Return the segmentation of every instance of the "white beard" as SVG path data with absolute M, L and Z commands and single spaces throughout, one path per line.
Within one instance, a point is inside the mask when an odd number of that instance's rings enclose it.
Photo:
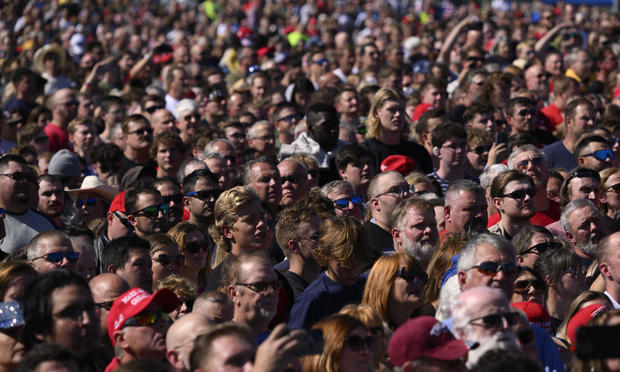
M 590 242 L 580 243 L 576 243 L 576 246 L 590 257 L 594 257 L 596 252 L 597 244 L 594 243 L 589 241 Z
M 402 234 L 402 240 L 401 244 L 404 252 L 405 252 L 417 259 L 424 267 L 429 263 L 432 256 L 436 248 L 434 244 L 416 242 L 409 240 L 405 234 Z
M 515 335 L 512 331 L 504 330 L 496 333 L 491 337 L 479 341 L 479 347 L 469 351 L 466 366 L 470 369 L 477 364 L 480 358 L 488 351 L 496 349 L 505 350 L 514 348 L 518 348 Z

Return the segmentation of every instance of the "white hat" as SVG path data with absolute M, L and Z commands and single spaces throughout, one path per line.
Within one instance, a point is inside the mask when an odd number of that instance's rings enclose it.
M 83 193 L 94 193 L 99 195 L 111 201 L 119 192 L 115 187 L 110 186 L 106 184 L 102 181 L 96 176 L 86 176 L 83 181 L 81 187 L 78 189 L 67 190 L 68 193 L 72 195 L 77 196 Z

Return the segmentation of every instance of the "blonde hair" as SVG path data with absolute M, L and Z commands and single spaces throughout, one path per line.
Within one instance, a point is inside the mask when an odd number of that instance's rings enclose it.
M 383 321 L 381 317 L 373 307 L 367 304 L 348 304 L 340 310 L 339 314 L 349 315 L 359 320 L 374 334 L 373 329 L 381 329 L 381 333 L 380 335 L 382 342 L 382 347 L 377 349 L 373 354 L 374 359 L 373 364 L 374 370 L 378 369 L 379 362 L 385 361 L 384 359 L 391 332 L 386 332 L 383 325 Z
M 223 227 L 231 228 L 236 223 L 238 216 L 240 210 L 248 206 L 257 200 L 260 204 L 260 198 L 256 192 L 243 186 L 237 186 L 223 192 L 217 200 L 214 208 L 215 227 L 213 230 L 213 237 L 217 245 L 217 251 L 230 252 L 232 247 L 230 240 L 223 235 Z
M 163 288 L 167 288 L 171 290 L 180 298 L 195 299 L 197 295 L 197 286 L 189 280 L 185 278 L 179 276 L 172 274 L 154 284 L 153 292 Z
M 614 174 L 620 172 L 620 169 L 616 167 L 610 167 L 600 171 L 599 174 L 601 178 L 601 193 L 602 193 L 606 192 L 607 188 L 613 185 L 606 185 L 607 182 L 610 177 Z M 607 202 L 603 203 L 601 201 L 600 206 L 601 204 L 601 209 L 604 214 L 607 214 L 608 210 Z
M 366 123 L 367 131 L 366 138 L 375 138 L 380 140 L 380 132 L 381 124 L 377 115 L 379 110 L 389 101 L 396 101 L 402 104 L 404 111 L 405 103 L 405 99 L 402 94 L 393 89 L 387 88 L 381 88 L 375 95 L 373 99 Z M 404 139 L 408 138 L 408 126 L 405 126 L 400 136 Z
M 329 219 L 325 220 L 321 226 L 319 232 L 319 237 L 318 247 L 313 251 L 313 255 L 320 266 L 328 266 L 328 262 L 335 261 L 341 266 L 349 268 L 355 259 L 366 263 L 370 263 L 378 253 L 373 251 L 370 245 L 370 238 L 367 232 L 361 223 L 354 218 L 349 216 Z
M 150 248 L 149 252 L 151 256 L 158 251 L 164 249 L 168 246 L 174 246 L 178 247 L 178 243 L 174 240 L 168 235 L 163 233 L 152 234 L 148 239 L 148 243 L 149 241 Z
M 180 254 L 184 254 L 187 234 L 193 231 L 197 231 L 202 234 L 207 242 L 209 242 L 209 247 L 213 245 L 213 240 L 210 235 L 199 226 L 187 221 L 183 221 L 178 223 L 168 231 L 168 235 L 175 241 L 178 246 Z M 198 278 L 198 284 L 200 287 L 204 287 L 206 283 L 206 279 L 210 274 L 211 249 L 207 249 L 207 256 L 205 266 L 200 272 Z

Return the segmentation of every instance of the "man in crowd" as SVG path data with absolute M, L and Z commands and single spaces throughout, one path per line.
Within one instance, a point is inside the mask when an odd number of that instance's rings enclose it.
M 184 204 L 190 215 L 189 221 L 203 228 L 205 231 L 214 224 L 214 211 L 215 203 L 222 191 L 219 187 L 217 180 L 213 174 L 208 169 L 200 169 L 191 173 L 183 179 Z
M 464 166 L 466 158 L 467 139 L 467 135 L 465 130 L 461 124 L 453 123 L 445 123 L 442 125 L 438 126 L 433 130 L 432 135 L 433 153 L 439 160 L 439 168 L 429 175 L 436 179 L 440 185 L 443 193 L 446 193 L 449 185 L 453 182 L 465 178 Z
M 133 227 L 134 233 L 138 238 L 146 239 L 156 233 L 165 233 L 168 229 L 168 211 L 169 205 L 165 203 L 159 191 L 151 186 L 144 186 L 136 189 L 131 189 L 126 192 L 124 204 L 128 221 Z
M 427 202 L 421 199 L 415 198 L 408 198 L 401 201 L 393 211 L 391 225 L 395 251 L 405 251 L 417 259 L 425 270 L 435 250 L 439 244 L 439 235 L 433 207 Z
M 118 275 L 110 273 L 103 273 L 96 276 L 89 281 L 89 285 L 92 296 L 99 315 L 99 323 L 101 339 L 101 343 L 103 350 L 110 359 L 115 354 L 107 332 L 107 320 L 110 309 L 114 301 L 122 294 L 130 289 L 126 281 Z
M 299 200 L 308 196 L 310 189 L 308 177 L 308 172 L 305 166 L 296 160 L 290 159 L 285 159 L 279 163 L 277 167 L 280 175 L 280 179 L 282 187 L 282 197 L 280 201 L 280 206 L 284 208 L 292 205 Z
M 586 134 L 580 138 L 575 148 L 574 156 L 577 160 L 579 167 L 591 169 L 598 172 L 606 168 L 614 166 L 614 157 L 613 152 L 609 143 L 605 138 L 599 135 L 591 134 Z
M 616 232 L 600 241 L 596 249 L 596 256 L 601 274 L 605 282 L 605 293 L 615 309 L 620 309 L 620 258 L 618 254 L 618 248 L 620 245 L 620 232 Z
M 367 149 L 359 145 L 345 145 L 338 153 L 335 159 L 335 164 L 342 179 L 349 182 L 353 188 L 354 194 L 362 196 L 362 200 L 366 203 L 368 196 L 368 188 L 371 180 L 375 174 L 375 168 L 372 157 Z
M 562 210 L 561 222 L 567 238 L 572 244 L 575 252 L 580 258 L 586 268 L 595 258 L 597 245 L 603 238 L 609 234 L 609 229 L 606 222 L 598 208 L 590 201 L 586 199 L 576 199 L 567 204 Z
M 262 201 L 272 214 L 276 214 L 279 210 L 282 197 L 282 186 L 280 174 L 278 168 L 268 159 L 260 156 L 257 160 L 249 162 L 245 165 L 243 179 L 244 185 L 248 186 L 256 191 Z
M 50 140 L 50 146 L 49 151 L 53 153 L 61 149 L 68 148 L 68 139 L 67 126 L 69 122 L 77 117 L 78 100 L 75 93 L 72 89 L 64 88 L 54 92 L 49 102 L 49 107 L 52 112 L 52 121 L 45 126 L 45 132 Z
M 524 227 L 531 225 L 530 220 L 535 213 L 535 195 L 536 191 L 533 180 L 528 176 L 516 170 L 510 170 L 496 176 L 493 180 L 491 188 L 491 196 L 501 218 L 499 222 L 493 226 L 489 228 L 489 232 L 499 235 L 509 240 Z
M 152 263 L 149 254 L 149 246 L 148 242 L 134 236 L 127 236 L 113 240 L 106 248 L 103 252 L 102 263 L 105 272 L 116 274 L 126 281 L 131 288 L 135 287 L 139 287 L 149 292 L 152 290 L 153 273 L 151 269 Z
M 76 272 L 79 253 L 74 252 L 73 246 L 68 236 L 63 232 L 56 230 L 52 230 L 43 232 L 34 237 L 28 246 L 26 253 L 29 264 L 34 267 L 36 271 L 42 274 L 49 272 L 58 268 L 65 268 Z
M 478 184 L 473 181 L 467 180 L 456 180 L 447 190 L 445 196 L 445 205 L 444 209 L 445 223 L 445 232 L 466 234 L 470 236 L 477 233 L 485 232 L 487 223 L 487 206 L 484 189 Z
M 183 372 L 190 372 L 190 354 L 194 346 L 194 341 L 201 335 L 207 332 L 215 323 L 205 315 L 192 312 L 176 320 L 170 327 L 166 335 L 166 359 L 176 371 Z
M 37 210 L 38 212 L 52 221 L 57 228 L 59 228 L 63 225 L 60 217 L 65 207 L 65 194 L 63 188 L 63 186 L 58 178 L 49 174 L 45 174 L 39 177 L 39 186 L 38 190 L 39 200 Z
M 145 164 L 150 161 L 149 153 L 152 143 L 152 130 L 148 121 L 145 117 L 139 114 L 133 114 L 126 118 L 122 125 L 123 139 L 125 145 L 125 149 L 123 155 L 121 173 L 124 175 L 126 171 L 135 166 Z
M 248 130 L 248 146 L 257 151 L 261 155 L 272 159 L 275 155 L 275 139 L 274 128 L 267 120 L 255 122 Z

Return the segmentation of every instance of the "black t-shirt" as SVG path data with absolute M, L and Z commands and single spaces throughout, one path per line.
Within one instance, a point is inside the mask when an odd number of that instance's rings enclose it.
M 365 230 L 366 229 L 370 236 L 371 242 L 371 246 L 375 252 L 385 252 L 393 250 L 393 240 L 392 235 L 373 222 L 368 221 L 364 223 Z
M 417 165 L 416 170 L 426 174 L 433 172 L 432 160 L 430 155 L 424 147 L 411 141 L 401 140 L 399 144 L 395 145 L 387 145 L 374 138 L 371 138 L 364 141 L 363 144 L 369 151 L 375 162 L 376 172 L 379 172 L 381 163 L 384 159 L 391 155 L 404 155 L 414 159 Z
M 283 275 L 286 280 L 290 286 L 293 292 L 293 302 L 308 286 L 310 284 L 298 275 L 290 271 L 286 271 Z

